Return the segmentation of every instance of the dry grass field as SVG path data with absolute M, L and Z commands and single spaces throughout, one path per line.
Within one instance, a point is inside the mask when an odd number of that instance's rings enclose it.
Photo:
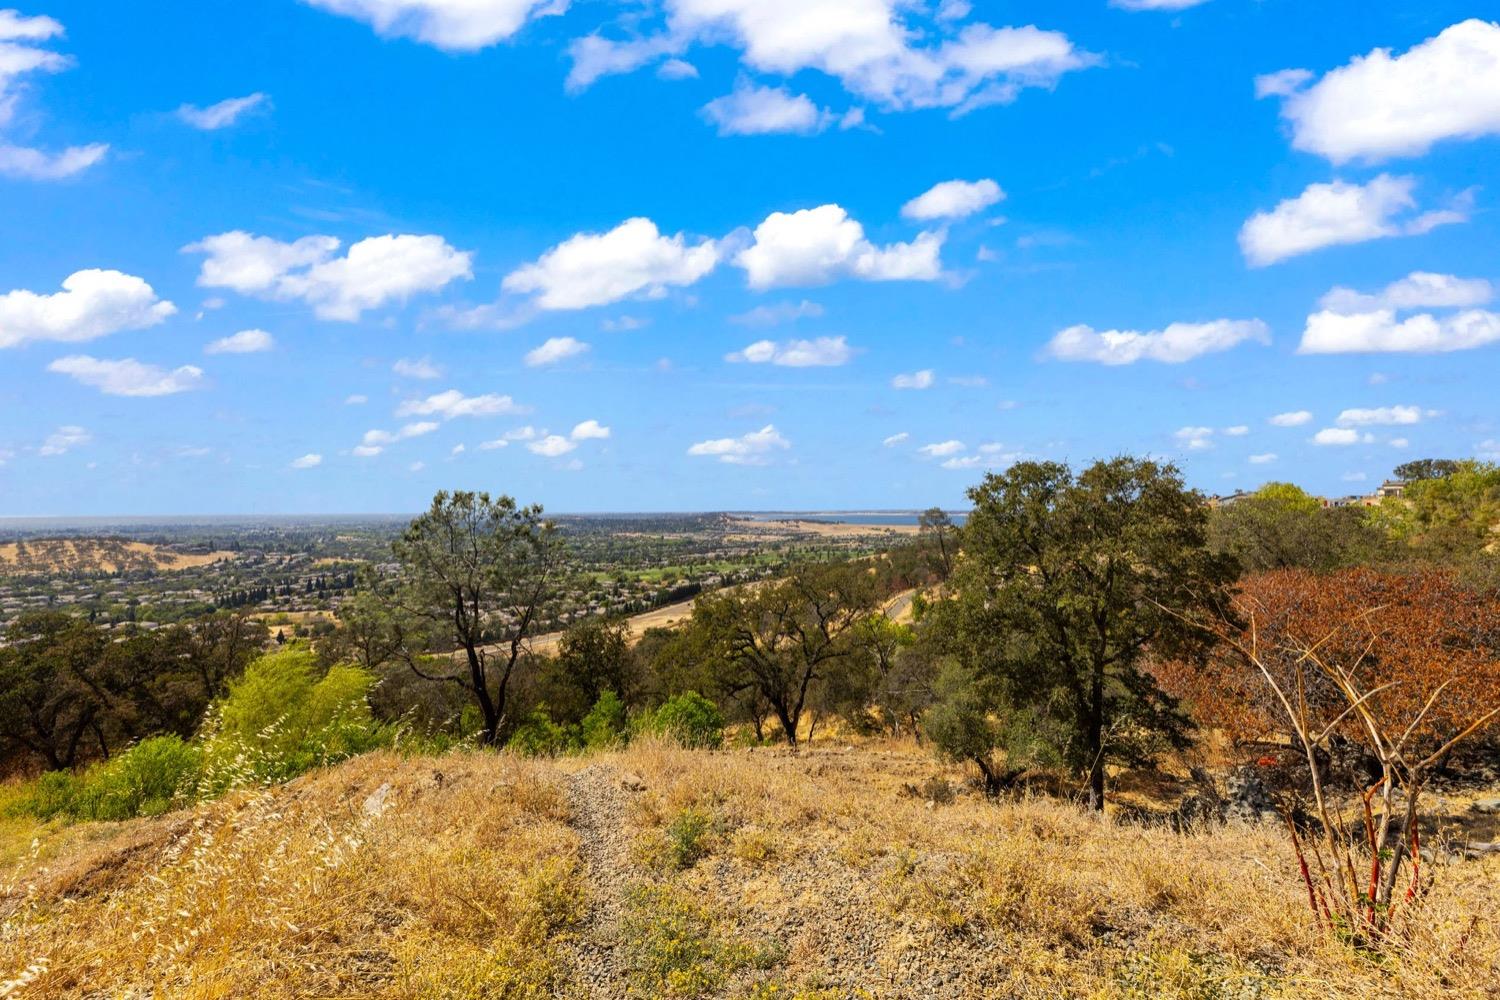
M 0 889 L 0 994 L 29 997 L 540 997 L 949 998 L 1465 998 L 1495 995 L 1500 983 L 1500 858 L 1437 866 L 1421 923 L 1392 954 L 1370 955 L 1317 932 L 1281 830 L 1237 825 L 1182 834 L 1088 815 L 1055 800 L 990 803 L 961 787 L 950 802 L 941 789 L 961 776 L 906 745 L 704 753 L 642 743 L 620 753 L 538 762 L 479 752 L 415 758 L 379 752 L 292 782 L 150 821 L 6 832 L 26 839 Z
M 109 573 L 142 570 L 178 570 L 194 568 L 234 558 L 232 552 L 215 552 L 203 554 L 179 553 L 154 544 L 113 539 L 39 539 L 20 542 L 0 543 L 0 572 L 32 574 Z

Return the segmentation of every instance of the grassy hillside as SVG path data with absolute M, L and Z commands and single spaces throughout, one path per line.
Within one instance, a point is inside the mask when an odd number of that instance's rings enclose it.
M 414 758 L 376 752 L 265 791 L 243 792 L 187 812 L 128 823 L 8 828 L 0 959 L 1 995 L 36 997 L 674 997 L 823 998 L 868 997 L 1478 997 L 1500 984 L 1500 857 L 1442 867 L 1425 909 L 1431 929 L 1412 933 L 1406 953 L 1378 962 L 1316 932 L 1280 830 L 1234 826 L 1185 834 L 1118 823 L 1048 799 L 993 805 L 963 787 L 947 802 L 942 781 L 960 778 L 906 745 L 708 753 L 640 743 L 625 752 L 541 762 L 485 752 Z

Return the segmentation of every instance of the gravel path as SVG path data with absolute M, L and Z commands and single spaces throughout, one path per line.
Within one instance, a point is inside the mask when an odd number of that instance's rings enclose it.
M 627 996 L 622 957 L 617 955 L 623 899 L 631 865 L 626 820 L 629 793 L 622 788 L 620 772 L 605 763 L 592 762 L 568 778 L 568 792 L 574 826 L 580 838 L 580 854 L 584 867 L 588 910 L 575 944 L 575 959 L 577 996 L 591 1000 L 616 1000 Z

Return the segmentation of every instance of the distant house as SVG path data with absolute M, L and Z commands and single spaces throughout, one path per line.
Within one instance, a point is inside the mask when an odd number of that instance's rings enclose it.
M 1375 491 L 1373 496 L 1377 499 L 1384 499 L 1388 497 L 1400 498 L 1409 484 L 1403 480 L 1385 480 L 1379 488 Z
M 1233 494 L 1222 496 L 1213 496 L 1208 499 L 1208 507 L 1213 508 L 1230 506 L 1253 495 L 1243 490 L 1236 490 Z

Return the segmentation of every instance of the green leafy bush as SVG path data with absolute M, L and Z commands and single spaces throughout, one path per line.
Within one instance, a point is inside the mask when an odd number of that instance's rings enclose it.
M 690 691 L 667 700 L 653 712 L 641 717 L 641 730 L 672 738 L 686 748 L 716 748 L 723 744 L 725 723 L 724 717 L 714 703 L 698 693 Z
M 507 742 L 507 748 L 527 756 L 551 756 L 566 752 L 576 747 L 576 740 L 567 728 L 554 722 L 545 708 L 538 707 L 526 716 Z
M 584 748 L 591 750 L 607 749 L 624 743 L 627 735 L 627 719 L 625 706 L 613 691 L 605 691 L 581 722 L 580 726 Z
M 63 771 L 46 773 L 36 781 L 28 803 L 28 811 L 45 819 L 61 815 L 73 820 L 117 820 L 161 814 L 176 805 L 196 784 L 201 764 L 201 750 L 172 734 L 144 740 L 111 759 L 94 766 L 80 774 Z

